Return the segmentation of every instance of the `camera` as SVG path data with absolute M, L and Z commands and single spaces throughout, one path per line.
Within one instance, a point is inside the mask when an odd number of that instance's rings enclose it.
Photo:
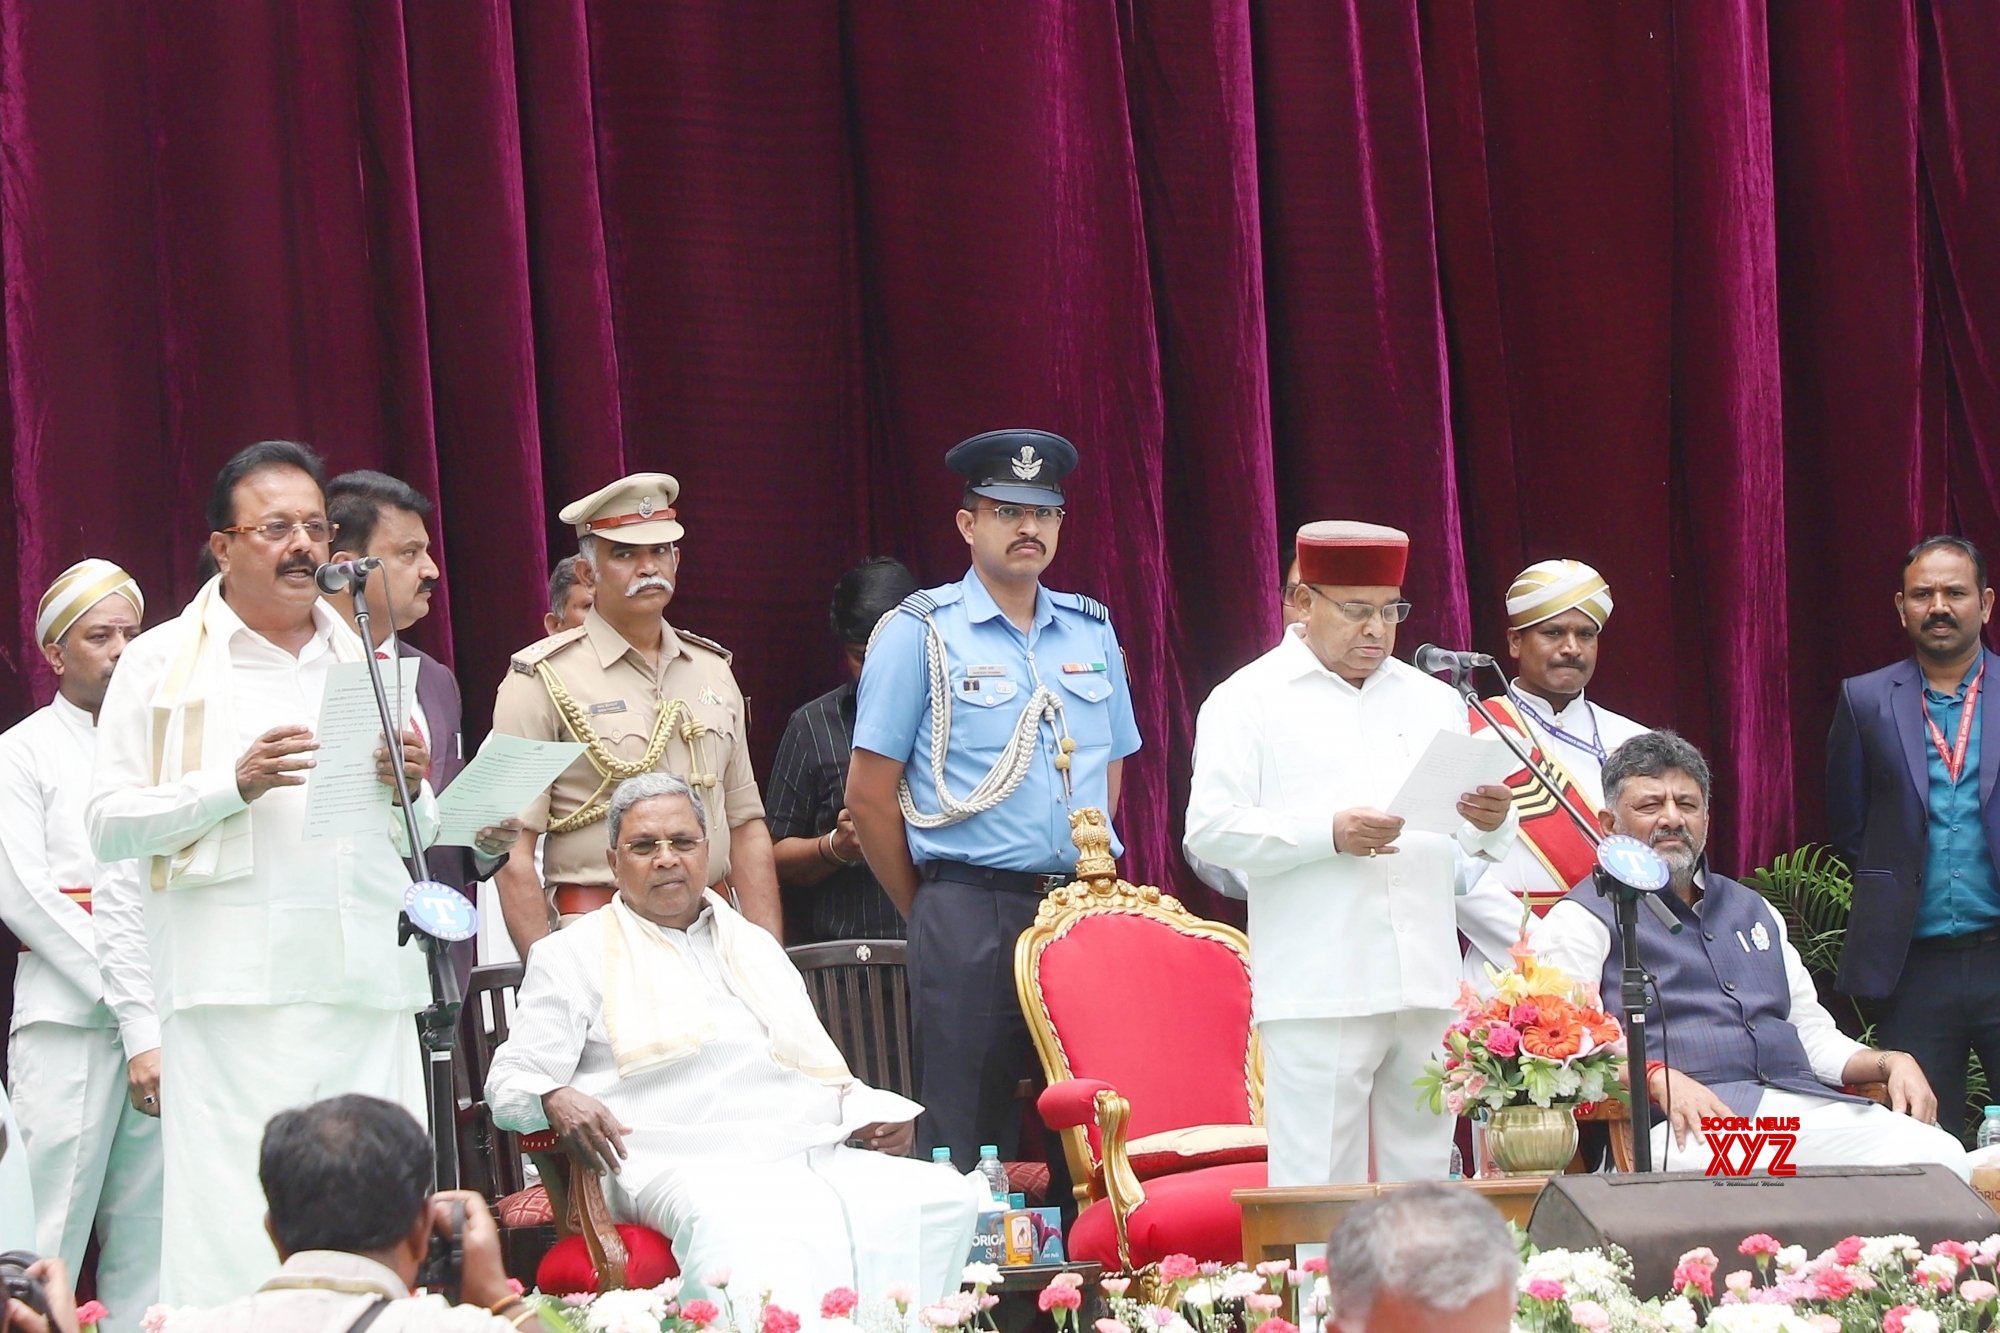
M 466 1208 L 463 1200 L 449 1200 L 447 1204 L 450 1220 L 434 1227 L 428 1252 L 417 1276 L 417 1284 L 430 1293 L 441 1295 L 452 1305 L 460 1304 L 461 1296 Z
M 38 1256 L 24 1251 L 0 1252 L 0 1289 L 4 1289 L 5 1296 L 20 1301 L 35 1313 L 46 1318 L 49 1312 L 45 1291 L 39 1278 L 29 1273 L 28 1268 L 39 1261 Z

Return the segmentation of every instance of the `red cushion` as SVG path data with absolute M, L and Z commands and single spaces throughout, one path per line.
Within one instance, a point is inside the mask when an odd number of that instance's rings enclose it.
M 493 1206 L 497 1225 L 504 1229 L 552 1225 L 554 1221 L 553 1210 L 546 1188 L 539 1183 L 504 1197 Z
M 1007 1174 L 1010 1190 L 1024 1195 L 1025 1202 L 1030 1206 L 1039 1206 L 1047 1202 L 1051 1181 L 1051 1170 L 1046 1162 L 1008 1161 L 1003 1164 Z
M 1246 962 L 1221 941 L 1188 935 L 1161 922 L 1123 912 L 1083 917 L 1044 949 L 1039 964 L 1043 997 L 1074 1076 L 1108 1081 L 1131 1103 L 1128 1136 L 1137 1137 L 1187 1125 L 1252 1123 L 1244 1068 L 1250 1033 L 1250 981 Z
M 537 1270 L 536 1286 L 542 1293 L 555 1296 L 597 1292 L 597 1273 L 582 1237 L 573 1235 L 559 1240 L 543 1258 Z M 651 1288 L 680 1272 L 667 1239 L 658 1231 L 634 1225 L 620 1224 L 616 1228 L 627 1249 L 626 1288 L 633 1289 Z
M 1185 1253 L 1202 1262 L 1234 1263 L 1242 1260 L 1242 1210 L 1230 1199 L 1234 1190 L 1266 1187 L 1266 1164 L 1259 1162 L 1204 1168 L 1145 1181 L 1146 1200 L 1127 1221 L 1133 1266 L 1155 1263 L 1170 1253 Z M 1069 1232 L 1068 1255 L 1073 1262 L 1096 1262 L 1108 1272 L 1120 1270 L 1115 1224 L 1109 1200 L 1101 1200 L 1082 1210 Z

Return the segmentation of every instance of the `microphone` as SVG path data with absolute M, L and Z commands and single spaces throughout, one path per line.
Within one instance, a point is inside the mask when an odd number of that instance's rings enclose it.
M 1417 669 L 1427 674 L 1449 673 L 1455 682 L 1476 668 L 1495 666 L 1495 659 L 1488 655 L 1476 652 L 1457 652 L 1440 648 L 1431 644 L 1424 644 L 1416 649 L 1412 660 Z
M 1597 848 L 1598 874 L 1637 891 L 1639 899 L 1645 903 L 1659 922 L 1672 934 L 1680 933 L 1683 925 L 1660 901 L 1658 895 L 1668 884 L 1670 875 L 1666 862 L 1644 842 L 1627 835 L 1612 835 L 1604 839 Z
M 357 559 L 321 564 L 315 571 L 314 577 L 317 588 L 324 596 L 346 591 L 352 584 L 364 581 L 369 573 L 382 567 L 378 557 L 369 556 Z

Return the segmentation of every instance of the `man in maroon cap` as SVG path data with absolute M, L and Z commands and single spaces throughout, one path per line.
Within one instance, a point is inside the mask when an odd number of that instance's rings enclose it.
M 1491 784 L 1463 794 L 1456 809 L 1463 821 L 1452 834 L 1418 831 L 1384 810 L 1438 731 L 1466 732 L 1466 710 L 1452 689 L 1392 657 L 1396 627 L 1410 612 L 1401 594 L 1409 538 L 1396 529 L 1351 521 L 1307 524 L 1298 534 L 1299 586 L 1290 594 L 1304 619 L 1273 649 L 1219 685 L 1200 710 L 1185 842 L 1192 854 L 1245 875 L 1248 887 L 1254 1013 L 1263 1046 L 1271 1185 L 1364 1181 L 1372 1147 L 1380 1180 L 1432 1179 L 1446 1174 L 1452 1122 L 1419 1106 L 1413 1083 L 1449 1024 L 1460 978 L 1453 902 L 1467 857 L 1497 860 L 1510 848 L 1517 828 L 1507 787 Z

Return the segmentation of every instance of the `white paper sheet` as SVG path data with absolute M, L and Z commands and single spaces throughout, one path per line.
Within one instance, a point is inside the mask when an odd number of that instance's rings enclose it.
M 585 750 L 581 743 L 538 741 L 494 732 L 474 758 L 437 797 L 440 828 L 434 844 L 472 846 L 478 830 L 519 815 Z
M 1480 786 L 1500 783 L 1522 765 L 1501 740 L 1487 732 L 1476 735 L 1441 730 L 1437 733 L 1385 811 L 1405 819 L 1405 830 L 1454 835 L 1464 821 L 1456 808 L 1460 797 Z
M 314 752 L 315 766 L 308 775 L 302 837 L 308 840 L 387 833 L 391 803 L 390 788 L 377 780 L 375 751 L 383 745 L 382 729 L 366 662 L 337 663 L 329 669 L 314 737 L 320 747 Z M 409 717 L 416 686 L 416 672 L 399 673 L 384 663 L 384 685 L 393 714 L 400 722 Z

